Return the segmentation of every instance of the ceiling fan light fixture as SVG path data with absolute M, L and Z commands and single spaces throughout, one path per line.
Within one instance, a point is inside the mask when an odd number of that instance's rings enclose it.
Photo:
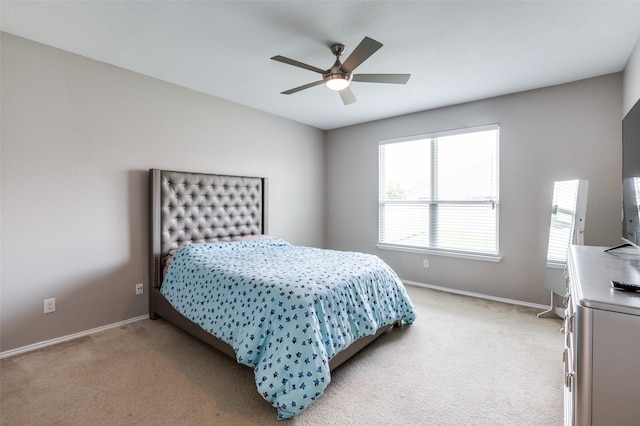
M 324 81 L 326 86 L 331 90 L 336 91 L 340 91 L 345 89 L 349 86 L 350 82 L 350 76 L 347 74 L 338 73 L 328 74 L 328 75 L 324 76 Z

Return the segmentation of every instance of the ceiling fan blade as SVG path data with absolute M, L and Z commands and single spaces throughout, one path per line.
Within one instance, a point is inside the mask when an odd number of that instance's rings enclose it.
M 326 71 L 316 67 L 279 55 L 270 58 L 273 60 L 287 64 L 295 66 L 315 72 L 322 74 L 326 73 Z
M 345 106 L 356 102 L 357 100 L 350 87 L 348 87 L 338 92 Z
M 410 74 L 353 74 L 352 81 L 362 82 L 377 83 L 404 84 L 406 84 L 410 77 Z
M 344 61 L 342 65 L 342 69 L 348 73 L 350 73 L 374 53 L 384 45 L 368 37 L 365 37 L 361 42 L 354 50 L 348 58 Z
M 324 83 L 323 79 L 318 81 L 310 83 L 285 91 L 281 92 L 281 94 L 289 95 L 318 85 L 322 84 Z

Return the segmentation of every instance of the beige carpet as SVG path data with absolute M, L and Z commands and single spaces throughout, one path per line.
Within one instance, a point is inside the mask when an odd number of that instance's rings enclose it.
M 418 309 L 418 319 L 414 325 L 390 331 L 334 372 L 331 383 L 323 396 L 298 417 L 281 423 L 276 420 L 276 410 L 258 395 L 251 369 L 240 365 L 161 320 L 147 320 L 39 350 L 0 360 L 0 421 L 1 425 L 270 425 L 546 425 L 562 425 L 562 337 L 560 320 L 537 319 L 537 310 L 407 286 L 408 290 Z

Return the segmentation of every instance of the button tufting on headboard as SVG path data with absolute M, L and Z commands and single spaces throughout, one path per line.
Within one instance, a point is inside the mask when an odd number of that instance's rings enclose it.
M 169 251 L 187 243 L 228 241 L 235 237 L 267 233 L 265 221 L 266 178 L 232 176 L 169 171 L 153 169 L 150 172 L 151 194 L 151 263 L 152 285 L 157 287 L 161 284 L 160 264 L 167 257 Z

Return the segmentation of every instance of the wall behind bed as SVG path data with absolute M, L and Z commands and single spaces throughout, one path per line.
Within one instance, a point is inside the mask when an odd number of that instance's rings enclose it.
M 269 232 L 297 244 L 322 246 L 324 233 L 324 132 L 265 113 L 3 33 L 1 37 L 1 198 L 0 353 L 142 316 L 148 314 L 148 268 L 147 169 L 151 168 L 269 177 Z M 43 315 L 43 299 L 56 297 L 56 312 Z M 134 284 L 144 282 L 146 294 L 135 297 Z

